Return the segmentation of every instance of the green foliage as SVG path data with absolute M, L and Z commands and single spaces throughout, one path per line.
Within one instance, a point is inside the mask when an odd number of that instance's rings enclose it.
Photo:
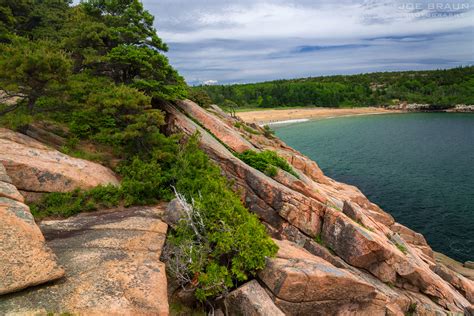
M 46 217 L 68 217 L 83 212 L 93 211 L 102 207 L 109 208 L 118 205 L 121 195 L 121 189 L 114 186 L 100 186 L 87 191 L 80 190 L 78 189 L 72 192 L 62 193 L 57 192 L 46 194 L 45 196 L 40 202 L 30 205 L 31 212 L 35 218 L 40 219 Z
M 15 113 L 10 112 L 2 116 L 0 116 L 0 126 L 10 129 L 14 130 L 18 130 L 22 127 L 28 125 L 26 124 L 32 123 L 34 119 L 33 118 L 30 114 L 24 113 L 27 111 L 19 111 Z
M 407 312 L 404 314 L 407 316 L 411 316 L 416 315 L 417 305 L 417 303 L 415 302 L 413 303 L 411 303 L 408 308 Z
M 153 160 L 146 162 L 135 156 L 129 164 L 122 166 L 120 171 L 123 176 L 122 187 L 124 193 L 123 197 L 126 205 L 143 205 L 155 203 L 161 198 L 167 197 L 170 195 L 169 188 L 164 185 L 167 179 L 158 162 L 159 161 Z
M 265 266 L 265 258 L 274 255 L 278 248 L 266 234 L 265 229 L 256 216 L 248 211 L 231 188 L 226 178 L 222 176 L 220 171 L 198 147 L 197 137 L 193 136 L 180 152 L 175 169 L 176 190 L 184 194 L 184 198 L 188 201 L 194 201 L 193 208 L 192 221 L 197 225 L 189 225 L 189 221 L 181 221 L 177 229 L 169 235 L 167 255 L 171 258 L 170 264 L 174 263 L 176 258 L 183 258 L 184 269 L 189 278 L 193 280 L 196 285 L 196 297 L 202 301 L 222 293 L 239 282 L 245 281 L 258 270 Z
M 6 92 L 10 97 L 21 96 L 25 102 L 0 107 L 0 115 L 16 110 L 22 106 L 27 106 L 31 114 L 35 109 L 40 112 L 53 111 L 71 112 L 73 105 L 81 104 L 85 95 L 95 92 L 103 97 L 107 97 L 104 88 L 108 79 L 108 86 L 117 84 L 117 89 L 110 89 L 109 95 L 120 92 L 121 84 L 137 89 L 155 101 L 164 100 L 172 101 L 186 96 L 187 90 L 184 80 L 170 65 L 167 58 L 161 52 L 166 51 L 167 47 L 158 36 L 153 26 L 153 17 L 138 0 L 113 1 L 103 0 L 86 0 L 75 6 L 70 6 L 71 0 L 0 0 L 2 5 L 0 11 L 0 89 Z M 89 84 L 87 93 L 80 93 L 77 89 L 79 79 L 84 82 L 93 81 L 100 84 L 96 86 Z M 80 134 L 88 133 L 84 129 Z M 105 119 L 97 116 L 96 120 Z
M 205 108 L 209 107 L 212 103 L 211 99 L 205 90 L 199 89 L 193 89 L 189 88 L 188 91 L 188 99 L 192 100 L 200 106 Z
M 112 148 L 112 160 L 119 161 L 116 170 L 122 177 L 121 186 L 102 186 L 87 190 L 46 194 L 41 201 L 30 206 L 35 218 L 72 216 L 77 213 L 118 206 L 149 204 L 172 198 L 172 185 L 190 201 L 194 200 L 202 218 L 201 240 L 185 225 L 180 226 L 170 237 L 170 243 L 183 249 L 193 259 L 186 271 L 196 282 L 196 295 L 202 300 L 217 295 L 243 281 L 265 266 L 265 257 L 274 255 L 277 247 L 266 234 L 265 229 L 256 216 L 249 213 L 220 171 L 198 147 L 197 135 L 185 143 L 179 135 L 167 137 L 159 131 L 164 123 L 164 114 L 155 108 L 163 101 L 173 101 L 186 95 L 187 87 L 183 79 L 171 66 L 163 53 L 168 48 L 157 35 L 153 25 L 153 18 L 138 0 L 86 0 L 75 6 L 67 0 L 0 0 L 0 87 L 1 93 L 0 118 L 2 126 L 21 127 L 38 119 L 69 127 L 63 136 L 68 140 L 63 149 L 67 153 L 89 159 L 102 159 L 86 151 L 82 144 Z M 198 97 L 203 105 L 209 103 L 204 93 Z
M 138 0 L 123 0 L 119 1 L 101 0 L 86 0 L 81 3 L 87 15 L 96 20 L 101 21 L 110 28 L 110 32 L 113 36 L 111 45 L 115 45 L 125 43 L 142 46 L 148 46 L 160 51 L 168 51 L 167 47 L 157 35 L 156 30 L 153 26 L 154 18 L 148 11 L 144 10 L 143 4 Z
M 203 86 L 195 87 L 193 89 L 205 90 L 216 104 L 226 107 L 229 100 L 239 107 L 257 107 L 261 108 L 295 106 L 304 107 L 308 106 L 337 107 L 383 106 L 392 104 L 393 99 L 398 99 L 397 104 L 401 102 L 430 104 L 435 108 L 443 108 L 452 106 L 456 104 L 474 104 L 474 66 L 444 70 L 424 71 L 390 72 L 353 75 L 343 75 L 296 79 L 247 84 Z
M 395 243 L 395 245 L 402 253 L 406 255 L 408 254 L 408 250 L 407 250 L 406 246 L 403 246 L 405 245 L 399 243 Z
M 289 173 L 298 178 L 298 174 L 293 170 L 286 160 L 278 156 L 276 152 L 267 150 L 260 152 L 256 152 L 251 150 L 247 150 L 242 153 L 237 155 L 237 157 L 249 165 L 258 170 L 263 172 L 269 176 L 273 177 L 277 175 L 277 167 Z
M 4 44 L 0 44 L 0 90 L 6 91 L 7 95 L 21 97 L 27 100 L 27 102 L 20 102 L 12 105 L 0 110 L 0 114 L 4 114 L 14 110 L 21 105 L 27 105 L 29 113 L 32 113 L 37 102 L 40 98 L 51 97 L 57 95 L 61 88 L 61 84 L 63 84 L 71 71 L 71 61 L 65 52 L 56 48 L 52 42 L 46 41 L 40 41 L 32 42 L 19 38 L 15 38 L 12 43 Z
M 315 242 L 316 242 L 321 245 L 324 246 L 325 246 L 324 242 L 322 238 L 321 234 L 319 234 L 314 237 Z
M 268 125 L 264 125 L 263 127 L 264 131 L 264 136 L 268 138 L 273 138 L 275 133 L 275 131 L 271 129 Z
M 171 301 L 169 305 L 170 311 L 170 315 L 173 316 L 206 316 L 208 315 L 204 307 L 203 306 L 195 307 L 190 307 L 181 303 L 182 302 L 176 301 Z
M 245 123 L 237 122 L 233 126 L 239 129 L 241 128 L 245 131 L 251 134 L 257 135 L 261 134 L 258 131 L 252 128 Z

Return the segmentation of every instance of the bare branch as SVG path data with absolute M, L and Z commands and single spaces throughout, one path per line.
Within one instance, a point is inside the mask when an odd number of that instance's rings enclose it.
M 14 93 L 10 92 L 7 90 L 1 87 L 0 88 L 0 99 L 5 99 L 17 97 L 20 98 L 25 98 L 26 96 L 25 94 L 19 93 Z

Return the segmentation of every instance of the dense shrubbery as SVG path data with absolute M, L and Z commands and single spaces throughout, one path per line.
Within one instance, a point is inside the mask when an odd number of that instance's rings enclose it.
M 216 86 L 197 86 L 193 90 L 206 92 L 215 103 L 225 107 L 229 100 L 241 107 L 264 107 L 302 106 L 341 107 L 376 106 L 390 105 L 397 102 L 424 103 L 440 107 L 448 107 L 457 104 L 474 104 L 474 66 L 446 70 L 424 71 L 390 72 L 353 75 L 345 75 L 283 80 L 251 84 Z
M 178 162 L 176 166 L 176 191 L 182 193 L 181 202 L 189 206 L 187 221 L 181 221 L 177 229 L 172 232 L 168 240 L 168 244 L 165 254 L 168 258 L 171 271 L 183 281 L 192 281 L 196 286 L 196 297 L 201 300 L 224 293 L 238 282 L 245 281 L 251 275 L 265 266 L 265 257 L 272 256 L 276 253 L 277 247 L 266 234 L 264 227 L 255 216 L 246 210 L 237 196 L 233 193 L 227 180 L 221 175 L 220 171 L 198 147 L 196 136 L 189 141 L 184 150 L 180 151 Z M 185 201 L 192 202 L 191 206 Z
M 50 193 L 39 203 L 32 206 L 32 213 L 38 218 L 49 216 L 69 216 L 86 211 L 92 211 L 102 207 L 110 207 L 122 204 L 126 205 L 147 204 L 162 199 L 168 199 L 172 197 L 171 187 L 182 193 L 181 201 L 193 201 L 190 217 L 180 223 L 176 229 L 172 230 L 168 238 L 165 254 L 171 273 L 183 283 L 189 283 L 196 288 L 195 296 L 201 301 L 223 294 L 241 282 L 245 281 L 257 271 L 265 266 L 265 258 L 276 254 L 277 247 L 267 235 L 264 227 L 255 215 L 250 213 L 232 190 L 229 182 L 221 173 L 219 168 L 198 148 L 198 134 L 181 145 L 176 142 L 169 146 L 170 151 L 159 150 L 148 162 L 135 158 L 120 170 L 124 177 L 121 187 L 98 187 L 88 191 L 77 190 L 69 193 Z M 162 157 L 172 153 L 171 149 L 179 151 L 167 169 L 157 162 L 168 160 Z
M 273 151 L 267 150 L 261 152 L 257 152 L 252 150 L 247 150 L 242 153 L 237 155 L 237 157 L 249 165 L 258 170 L 261 171 L 270 176 L 276 176 L 279 168 L 293 175 L 298 178 L 298 174 L 294 171 L 287 161 L 280 157 L 277 153 Z

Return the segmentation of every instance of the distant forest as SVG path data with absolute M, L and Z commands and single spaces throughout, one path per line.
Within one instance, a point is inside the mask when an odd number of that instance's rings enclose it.
M 339 107 L 388 106 L 404 102 L 429 104 L 436 108 L 448 108 L 458 104 L 474 104 L 474 66 L 444 70 L 424 71 L 386 72 L 352 75 L 343 75 L 283 80 L 248 84 L 197 86 L 193 88 L 193 95 L 204 104 L 207 96 L 216 104 L 226 107 L 260 107 L 265 108 L 299 106 Z

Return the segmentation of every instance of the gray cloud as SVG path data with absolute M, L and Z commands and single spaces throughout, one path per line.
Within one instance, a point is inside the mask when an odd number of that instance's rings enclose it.
M 280 0 L 212 0 L 204 1 L 182 0 L 165 0 L 157 1 L 145 0 L 144 5 L 156 17 L 155 24 L 160 35 L 170 46 L 169 58 L 171 62 L 185 77 L 189 84 L 197 84 L 209 80 L 216 80 L 222 83 L 247 82 L 306 76 L 397 70 L 446 68 L 473 63 L 474 49 L 474 0 L 433 1 L 419 0 L 414 2 L 378 0 L 352 1 Z

